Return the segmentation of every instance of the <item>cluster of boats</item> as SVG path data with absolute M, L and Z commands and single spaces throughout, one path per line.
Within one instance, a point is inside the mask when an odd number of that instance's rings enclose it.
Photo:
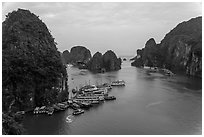
M 76 94 L 75 96 L 67 101 L 55 104 L 51 105 L 53 106 L 46 107 L 48 106 L 36 107 L 33 112 L 35 114 L 46 114 L 51 115 L 55 112 L 60 111 L 62 111 L 68 108 L 68 107 L 73 109 L 74 110 L 72 114 L 74 115 L 78 115 L 84 113 L 84 109 L 88 109 L 93 106 L 96 105 L 97 105 L 105 101 L 114 100 L 116 100 L 116 97 L 108 94 L 109 92 L 112 88 L 112 86 L 125 86 L 125 82 L 123 80 L 119 80 L 111 83 L 112 84 L 105 83 L 101 85 L 88 85 L 84 86 L 78 90 L 72 90 L 73 93 Z
M 158 72 L 163 74 L 167 76 L 171 76 L 176 75 L 174 73 L 169 70 L 164 68 L 152 67 L 143 67 L 149 71 L 147 72 L 154 73 Z
M 54 112 L 55 110 L 55 112 L 60 111 L 62 111 L 68 108 L 69 106 L 68 102 L 62 102 L 60 103 L 54 104 L 51 106 L 47 106 L 37 107 L 33 110 L 33 114 L 45 114 L 52 115 Z
M 87 109 L 95 105 L 97 105 L 105 101 L 114 100 L 116 100 L 116 97 L 108 94 L 109 92 L 112 88 L 112 86 L 125 86 L 125 82 L 123 80 L 119 80 L 111 83 L 112 84 L 105 83 L 101 85 L 88 85 L 84 86 L 77 91 L 73 92 L 78 95 L 71 99 L 69 103 L 71 108 L 74 109 L 73 115 L 78 115 L 84 113 L 84 110 L 82 109 Z

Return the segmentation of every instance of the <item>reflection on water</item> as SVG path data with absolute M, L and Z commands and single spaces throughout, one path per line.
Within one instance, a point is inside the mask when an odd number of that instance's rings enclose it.
M 200 79 L 192 79 L 182 76 L 168 77 L 158 73 L 150 73 L 143 69 L 136 68 L 130 66 L 130 62 L 127 61 L 122 64 L 122 70 L 115 72 L 111 72 L 100 74 L 94 74 L 86 70 L 82 70 L 72 67 L 68 69 L 69 77 L 69 89 L 80 87 L 87 84 L 100 84 L 106 82 L 110 82 L 114 80 L 121 79 L 126 80 L 126 86 L 121 88 L 113 88 L 110 93 L 118 98 L 114 101 L 105 102 L 88 110 L 87 109 L 83 115 L 76 116 L 72 116 L 73 109 L 69 109 L 63 112 L 55 113 L 52 116 L 40 115 L 35 116 L 31 115 L 26 115 L 24 122 L 24 125 L 27 130 L 28 134 L 74 134 L 83 135 L 92 134 L 101 135 L 99 134 L 108 135 L 141 134 L 201 134 L 202 132 L 202 92 L 202 84 Z

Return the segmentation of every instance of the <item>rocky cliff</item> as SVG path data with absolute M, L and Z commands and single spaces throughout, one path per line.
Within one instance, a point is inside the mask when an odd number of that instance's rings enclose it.
M 202 17 L 197 17 L 181 23 L 179 24 L 164 37 L 160 44 L 156 44 L 153 38 L 147 41 L 144 48 L 142 50 L 136 51 L 138 52 L 136 57 L 134 62 L 131 64 L 134 66 L 140 67 L 145 65 L 149 66 L 162 67 L 169 69 L 175 72 L 184 72 L 188 75 L 200 77 L 202 76 Z
M 72 47 L 69 53 L 68 49 L 67 51 L 66 49 L 63 53 L 63 56 L 68 64 L 69 63 L 70 63 L 74 65 L 77 65 L 78 62 L 84 63 L 86 64 L 91 58 L 91 54 L 90 50 L 85 47 L 81 46 L 74 46 L 76 47 Z
M 93 57 L 93 59 L 92 57 L 88 64 L 88 69 L 91 71 L 96 72 L 100 72 L 115 71 L 121 69 L 121 60 L 119 57 L 118 59 L 116 55 L 113 51 L 109 50 L 103 55 L 99 52 L 95 53 Z
M 87 65 L 89 70 L 93 72 L 101 72 L 104 67 L 103 64 L 103 56 L 100 52 L 96 52 L 88 63 Z
M 103 56 L 103 61 L 104 67 L 106 71 L 113 71 L 121 69 L 121 62 L 122 62 L 121 58 L 117 58 L 116 54 L 112 51 L 110 50 L 108 50 Z
M 62 63 L 60 52 L 57 51 L 56 44 L 46 25 L 39 18 L 39 17 L 32 13 L 28 10 L 19 9 L 12 12 L 7 15 L 5 20 L 2 24 L 2 110 L 4 114 L 10 116 L 14 115 L 16 111 L 30 109 L 35 106 L 50 105 L 53 103 L 57 102 L 58 96 L 64 88 L 64 83 L 68 82 L 66 79 L 67 75 L 66 70 Z M 5 134 L 20 134 L 19 131 L 14 132 L 16 125 L 17 124 L 13 125 L 7 120 L 5 115 L 3 122 L 2 126 Z
M 69 58 L 70 54 L 68 50 L 65 50 L 64 52 L 63 50 L 62 57 L 66 64 L 70 63 L 70 56 Z

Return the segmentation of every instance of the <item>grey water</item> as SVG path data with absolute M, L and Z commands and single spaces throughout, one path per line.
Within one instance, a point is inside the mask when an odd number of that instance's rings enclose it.
M 26 130 L 27 134 L 60 134 L 64 135 L 68 134 L 75 135 L 147 135 L 169 135 L 167 134 L 175 135 L 184 134 L 182 135 L 202 134 L 202 80 L 200 79 L 186 77 L 177 75 L 173 77 L 169 77 L 158 73 L 150 73 L 144 69 L 136 68 L 131 66 L 129 61 L 124 61 L 122 64 L 122 69 L 115 72 L 109 72 L 101 74 L 94 74 L 86 70 L 82 70 L 72 67 L 68 67 L 69 81 L 69 90 L 80 87 L 87 84 L 100 84 L 105 82 L 109 82 L 120 79 L 126 82 L 126 87 L 116 87 L 111 90 L 110 94 L 115 96 L 117 99 L 113 101 L 107 101 L 84 112 L 84 114 L 77 116 L 72 116 L 73 109 L 67 109 L 66 111 L 55 113 L 51 116 L 43 115 L 26 115 L 23 122 L 24 127 Z

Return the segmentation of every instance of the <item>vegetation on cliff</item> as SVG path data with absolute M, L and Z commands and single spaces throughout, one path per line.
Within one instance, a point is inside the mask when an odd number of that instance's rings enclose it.
M 131 65 L 139 67 L 146 65 L 146 66 L 163 67 L 169 69 L 173 71 L 179 71 L 184 72 L 188 75 L 200 77 L 202 77 L 202 17 L 197 17 L 185 22 L 183 22 L 179 24 L 164 37 L 160 44 L 156 44 L 154 40 L 155 39 L 150 38 L 145 45 L 145 48 L 142 49 L 137 51 L 137 55 L 134 62 L 133 61 Z
M 100 52 L 96 52 L 88 63 L 87 65 L 89 70 L 95 72 L 101 72 L 103 67 L 103 56 Z
M 103 55 L 99 52 L 96 52 L 91 58 L 91 55 L 90 50 L 82 46 L 76 46 L 71 48 L 70 52 L 67 50 L 66 49 L 63 53 L 63 57 L 65 60 L 67 64 L 72 64 L 80 68 L 84 69 L 88 69 L 93 72 L 100 72 L 113 71 L 121 69 L 121 62 L 122 62 L 120 58 L 117 58 L 116 54 L 113 51 L 109 50 Z
M 65 59 L 68 65 L 68 63 L 70 63 L 74 65 L 77 65 L 78 62 L 82 62 L 86 64 L 91 58 L 91 54 L 90 50 L 85 47 L 81 46 L 75 46 L 71 48 L 70 52 L 67 50 L 66 49 L 63 53 L 63 56 Z
M 70 62 L 70 54 L 68 50 L 65 50 L 64 52 L 63 50 L 62 57 L 66 64 L 69 64 Z
M 89 70 L 93 72 L 98 72 L 115 71 L 121 69 L 121 58 L 117 58 L 116 54 L 113 51 L 109 50 L 103 55 L 102 54 L 98 52 L 94 54 L 93 58 L 90 58 L 92 59 L 88 62 L 88 66 L 87 64 Z
M 21 130 L 13 127 L 18 127 L 16 120 L 14 115 L 17 111 L 24 110 L 35 107 L 35 106 L 50 105 L 60 99 L 59 97 L 61 93 L 66 94 L 67 86 L 67 75 L 66 71 L 65 66 L 63 66 L 60 54 L 57 50 L 55 41 L 45 24 L 34 14 L 27 10 L 20 9 L 12 12 L 7 15 L 5 20 L 2 24 L 2 99 L 3 121 L 3 134 L 21 134 Z

